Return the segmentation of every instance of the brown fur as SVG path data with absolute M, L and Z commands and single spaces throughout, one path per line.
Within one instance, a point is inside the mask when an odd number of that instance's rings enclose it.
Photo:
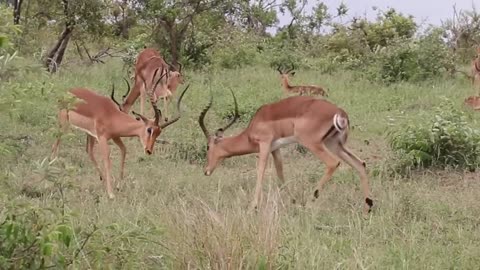
M 74 104 L 74 108 L 69 110 L 65 109 L 60 110 L 58 115 L 60 126 L 64 131 L 71 125 L 78 128 L 87 133 L 87 145 L 86 149 L 88 154 L 100 176 L 105 182 L 107 193 L 110 198 L 114 198 L 111 182 L 111 170 L 110 149 L 108 143 L 111 139 L 121 149 L 121 169 L 120 178 L 122 179 L 124 175 L 124 166 L 126 154 L 126 148 L 121 139 L 123 137 L 138 137 L 144 147 L 145 153 L 152 155 L 156 139 L 160 134 L 162 129 L 157 120 L 150 120 L 139 114 L 140 119 L 136 119 L 129 115 L 119 110 L 117 106 L 110 98 L 97 94 L 89 89 L 81 88 L 70 89 L 70 93 L 79 99 L 81 99 Z M 98 142 L 102 155 L 105 169 L 103 173 L 100 169 L 94 155 L 94 146 Z M 52 152 L 51 159 L 56 158 L 61 140 L 60 135 L 52 147 Z
M 288 74 L 281 74 L 282 84 L 283 87 L 286 93 L 295 93 L 301 95 L 319 95 L 327 97 L 329 96 L 323 87 L 311 85 L 307 86 L 302 85 L 294 86 L 290 86 L 289 81 Z
M 470 107 L 475 110 L 480 110 L 480 97 L 478 96 L 470 96 L 464 100 L 464 105 Z
M 280 182 L 284 183 L 283 167 L 280 152 L 280 148 L 284 145 L 279 141 L 292 139 L 306 147 L 327 165 L 327 171 L 319 182 L 314 194 L 318 198 L 318 193 L 329 180 L 341 161 L 345 162 L 358 171 L 360 175 L 362 190 L 365 196 L 366 210 L 370 211 L 372 201 L 370 199 L 367 175 L 365 169 L 365 162 L 361 160 L 346 148 L 345 144 L 348 134 L 348 127 L 349 123 L 348 116 L 344 110 L 325 100 L 302 96 L 294 96 L 269 104 L 261 106 L 254 115 L 247 128 L 237 135 L 230 137 L 223 137 L 224 129 L 219 129 L 214 135 L 210 135 L 204 124 L 204 118 L 212 103 L 203 111 L 199 118 L 199 124 L 208 140 L 207 163 L 204 170 L 205 175 L 211 175 L 220 162 L 229 157 L 254 153 L 258 153 L 259 159 L 257 165 L 257 180 L 254 199 L 251 204 L 252 209 L 257 206 L 261 198 L 261 189 L 269 154 L 272 154 Z M 235 100 L 235 107 L 236 111 L 234 120 L 238 118 L 238 108 Z M 340 130 L 336 128 L 334 122 L 341 126 Z
M 150 96 L 150 93 L 145 93 L 145 87 L 144 80 L 146 84 L 146 89 L 150 89 L 154 93 L 153 98 L 153 102 L 157 102 L 158 98 L 164 98 L 164 112 L 167 116 L 167 103 L 169 103 L 179 84 L 183 84 L 183 75 L 178 71 L 170 70 L 170 66 L 165 61 L 159 52 L 152 48 L 146 48 L 138 55 L 135 67 L 134 81 L 135 80 L 133 89 L 125 99 L 121 109 L 127 113 L 136 100 L 141 96 L 140 113 L 144 114 L 144 103 L 147 95 Z M 161 80 L 156 89 L 153 89 L 154 84 L 164 73 L 168 73 Z M 153 77 L 157 69 L 159 70 L 155 76 L 155 78 Z

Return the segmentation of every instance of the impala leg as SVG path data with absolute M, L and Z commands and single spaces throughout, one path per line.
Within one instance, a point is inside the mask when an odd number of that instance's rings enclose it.
M 365 212 L 370 212 L 373 205 L 373 201 L 370 197 L 370 193 L 369 189 L 368 178 L 366 170 L 366 165 L 364 161 L 360 159 L 343 145 L 338 138 L 332 138 L 325 142 L 325 146 L 335 155 L 348 164 L 358 172 L 360 176 L 361 188 L 363 192 L 365 203 L 365 209 L 364 207 Z
M 278 150 L 272 151 L 272 156 L 273 158 L 276 171 L 278 177 L 281 185 L 284 185 L 285 181 L 285 179 L 283 169 L 283 165 L 282 158 L 281 154 L 280 149 L 276 149 Z
M 100 176 L 100 180 L 104 180 L 105 179 L 96 159 L 94 155 L 94 151 L 95 141 L 96 139 L 92 136 L 88 134 L 87 135 L 87 140 L 86 147 L 86 151 L 94 165 L 96 169 Z
M 140 114 L 144 115 L 144 105 L 146 97 L 146 89 L 144 88 L 142 88 L 140 92 Z
M 106 176 L 105 181 L 106 190 L 109 198 L 112 199 L 115 197 L 112 190 L 111 179 L 111 166 L 110 151 L 107 140 L 104 138 L 99 138 L 99 145 L 103 158 Z
M 114 138 L 113 140 L 114 142 L 119 148 L 121 152 L 120 172 L 120 179 L 123 180 L 124 178 L 124 168 L 126 156 L 126 148 L 121 138 Z
M 166 96 L 163 99 L 164 107 L 163 105 L 165 113 L 164 121 L 168 121 L 168 100 L 166 100 L 170 97 Z
M 324 149 L 323 145 L 318 145 L 311 147 L 306 147 L 313 153 L 322 161 L 324 162 L 326 166 L 326 170 L 324 174 L 320 180 L 319 181 L 313 195 L 315 199 L 319 197 L 320 193 L 323 189 L 326 183 L 331 180 L 332 176 L 336 170 L 340 165 L 339 159 L 335 157 L 329 153 Z
M 264 145 L 260 145 L 259 157 L 257 165 L 257 179 L 254 198 L 250 206 L 250 210 L 257 209 L 259 203 L 261 199 L 262 192 L 263 180 L 268 159 L 270 152 L 270 143 Z
M 58 155 L 59 146 L 61 142 L 61 138 L 63 134 L 63 133 L 67 132 L 68 128 L 68 111 L 66 110 L 60 110 L 58 114 L 58 118 L 59 124 L 61 131 L 61 133 L 57 135 L 57 138 L 55 142 L 52 146 L 52 152 L 50 158 L 51 160 L 55 159 Z

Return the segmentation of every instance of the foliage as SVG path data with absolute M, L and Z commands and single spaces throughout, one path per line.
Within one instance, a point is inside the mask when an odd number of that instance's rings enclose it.
M 5 80 L 15 72 L 16 68 L 12 65 L 14 61 L 17 56 L 17 53 L 14 49 L 12 40 L 15 40 L 21 33 L 21 27 L 12 23 L 13 19 L 12 12 L 11 8 L 6 7 L 2 4 L 0 4 L 0 79 Z
M 461 169 L 475 170 L 480 164 L 480 130 L 476 129 L 472 127 L 464 112 L 456 109 L 452 102 L 446 99 L 441 105 L 437 107 L 435 115 L 430 119 L 421 123 L 412 123 L 390 133 L 389 137 L 390 145 L 398 159 L 396 170 L 402 174 L 407 173 L 413 169 L 430 167 L 443 169 L 449 167 Z
M 391 41 L 390 45 L 386 47 L 377 47 L 376 51 L 370 55 L 369 59 L 364 59 L 370 63 L 370 68 L 366 74 L 372 80 L 376 80 L 388 83 L 393 83 L 403 81 L 421 81 L 439 76 L 451 66 L 451 54 L 446 46 L 441 39 L 441 30 L 437 29 L 433 29 L 417 40 L 413 40 L 402 38 Z
M 474 52 L 471 48 L 480 44 L 480 13 L 473 4 L 471 10 L 457 10 L 455 6 L 453 8 L 453 14 L 452 18 L 448 18 L 444 21 L 442 21 L 442 27 L 445 31 L 444 36 L 449 47 L 456 53 L 458 58 L 464 62 L 471 60 Z

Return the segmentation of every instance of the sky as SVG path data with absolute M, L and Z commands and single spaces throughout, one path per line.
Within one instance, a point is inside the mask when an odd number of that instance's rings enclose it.
M 371 9 L 374 5 L 382 10 L 384 10 L 391 7 L 406 15 L 413 15 L 418 23 L 424 22 L 427 24 L 440 25 L 442 20 L 452 17 L 453 11 L 453 7 L 455 4 L 458 10 L 472 10 L 472 4 L 476 1 L 476 10 L 480 9 L 480 0 L 397 0 L 325 0 L 323 1 L 327 6 L 332 14 L 342 1 L 350 9 L 344 21 L 348 21 L 349 18 L 356 16 L 363 16 L 366 14 L 368 19 L 375 19 L 377 12 Z M 290 16 L 282 16 L 280 13 L 279 24 L 281 26 L 290 22 Z M 310 7 L 305 10 L 309 10 L 318 1 L 309 1 Z

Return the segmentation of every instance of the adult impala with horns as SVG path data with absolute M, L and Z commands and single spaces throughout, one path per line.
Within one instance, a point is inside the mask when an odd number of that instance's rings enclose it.
M 235 116 L 225 127 L 217 129 L 214 134 L 210 134 L 204 123 L 204 119 L 213 102 L 212 95 L 207 106 L 200 114 L 198 121 L 201 128 L 208 141 L 207 156 L 207 163 L 204 169 L 205 176 L 211 175 L 219 162 L 229 157 L 255 153 L 259 153 L 259 159 L 257 165 L 257 179 L 254 197 L 249 208 L 257 208 L 262 192 L 262 184 L 269 155 L 272 154 L 278 177 L 283 184 L 284 182 L 283 168 L 280 148 L 292 143 L 299 143 L 307 148 L 326 164 L 326 172 L 319 182 L 313 194 L 316 199 L 325 184 L 329 180 L 342 161 L 348 164 L 359 173 L 362 191 L 364 196 L 365 212 L 370 212 L 373 204 L 370 194 L 365 162 L 360 159 L 345 147 L 349 129 L 349 120 L 346 112 L 328 101 L 305 96 L 296 96 L 287 98 L 274 103 L 263 105 L 256 112 L 246 129 L 236 136 L 224 137 L 224 132 L 238 120 L 238 105 L 234 94 L 232 91 L 235 107 Z
M 133 117 L 126 113 L 121 111 L 117 103 L 114 98 L 114 88 L 112 87 L 111 99 L 84 88 L 75 88 L 70 90 L 70 93 L 80 100 L 74 104 L 73 109 L 63 109 L 59 111 L 59 119 L 60 127 L 65 131 L 70 125 L 87 133 L 87 145 L 86 150 L 96 169 L 100 175 L 100 179 L 105 181 L 105 186 L 109 198 L 114 198 L 111 181 L 112 176 L 111 171 L 110 148 L 108 143 L 111 139 L 120 149 L 121 153 L 120 174 L 120 178 L 123 179 L 126 154 L 126 147 L 120 138 L 125 137 L 138 137 L 144 148 L 144 152 L 149 155 L 153 153 L 155 141 L 163 129 L 179 120 L 181 116 L 180 105 L 183 96 L 188 89 L 188 85 L 181 95 L 177 103 L 178 115 L 174 118 L 166 122 L 160 121 L 162 114 L 154 102 L 150 102 L 155 114 L 155 118 L 151 120 L 141 114 L 133 112 L 136 117 Z M 98 165 L 94 155 L 94 146 L 98 142 L 103 159 L 105 172 L 103 173 Z M 61 140 L 61 136 L 59 136 L 53 146 L 51 158 L 56 158 Z M 158 85 L 161 78 L 156 83 L 152 82 L 152 85 Z

